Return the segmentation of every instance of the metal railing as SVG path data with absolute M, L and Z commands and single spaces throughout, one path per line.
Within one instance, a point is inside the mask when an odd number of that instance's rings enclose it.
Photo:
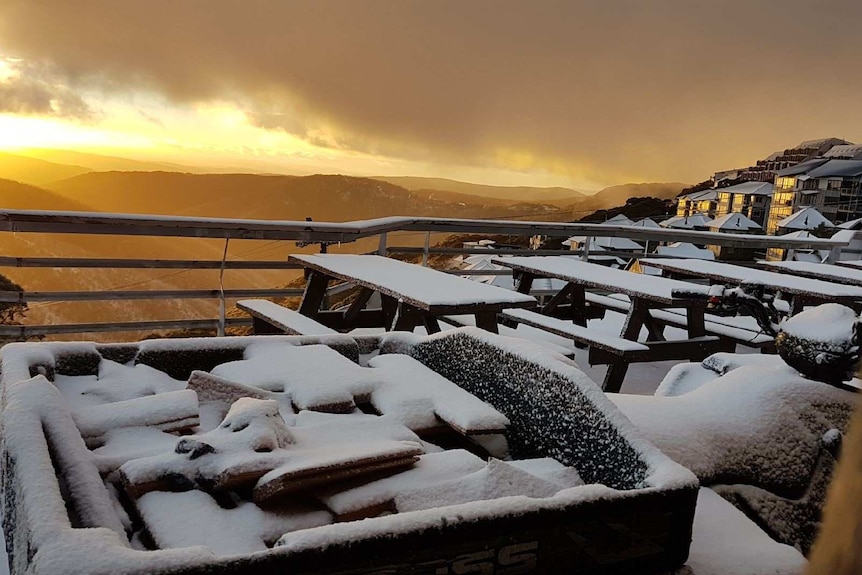
M 222 334 L 226 327 L 250 325 L 250 319 L 225 317 L 228 301 L 238 298 L 302 296 L 303 290 L 298 288 L 266 288 L 224 289 L 223 274 L 237 270 L 297 270 L 297 266 L 284 261 L 231 260 L 227 258 L 227 242 L 232 239 L 293 241 L 298 245 L 350 243 L 369 238 L 378 237 L 376 253 L 383 255 L 421 255 L 422 263 L 427 264 L 430 256 L 483 254 L 506 255 L 589 255 L 589 248 L 581 251 L 431 247 L 431 234 L 446 234 L 569 237 L 575 235 L 594 237 L 614 236 L 649 242 L 687 242 L 764 250 L 768 248 L 836 250 L 847 243 L 825 239 L 788 239 L 772 236 L 736 235 L 712 232 L 628 227 L 599 224 L 403 217 L 393 217 L 351 222 L 276 221 L 152 216 L 141 215 L 13 210 L 0 210 L 0 232 L 35 234 L 74 234 L 225 239 L 225 250 L 222 259 L 181 260 L 177 259 L 35 257 L 0 253 L 0 268 L 37 268 L 218 270 L 219 285 L 210 289 L 41 291 L 0 291 L 0 303 L 104 302 L 109 301 L 214 299 L 219 301 L 219 312 L 216 318 L 29 325 L 0 325 L 0 337 L 25 339 L 34 336 L 107 332 L 188 329 L 215 329 Z M 389 235 L 402 232 L 424 233 L 424 246 L 389 246 Z M 472 272 L 456 269 L 442 270 L 467 275 L 503 275 L 511 272 L 507 270 L 479 270 Z M 632 258 L 639 254 L 602 251 L 602 255 Z

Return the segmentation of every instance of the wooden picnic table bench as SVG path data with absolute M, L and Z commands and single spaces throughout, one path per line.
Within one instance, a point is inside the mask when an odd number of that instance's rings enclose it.
M 295 311 L 270 301 L 261 299 L 238 300 L 235 307 L 251 315 L 253 323 L 253 330 L 256 335 L 275 334 L 302 335 L 327 335 L 339 333 L 314 320 Z
M 799 261 L 761 261 L 756 262 L 761 268 L 780 273 L 821 280 L 852 286 L 862 286 L 862 269 L 829 264 Z
M 729 317 L 713 315 L 708 313 L 705 316 L 705 330 L 707 334 L 717 336 L 729 341 L 749 347 L 760 348 L 762 352 L 774 352 L 774 337 L 764 333 L 752 317 L 734 316 Z M 587 303 L 602 308 L 626 314 L 631 304 L 627 297 L 619 294 L 612 294 L 604 295 L 587 292 L 586 297 Z M 688 327 L 685 310 L 668 308 L 650 310 L 650 315 L 658 323 L 684 329 Z
M 672 276 L 705 278 L 712 282 L 736 285 L 745 284 L 762 284 L 768 291 L 777 292 L 789 296 L 789 312 L 791 316 L 803 310 L 806 305 L 814 305 L 824 303 L 840 303 L 858 309 L 862 298 L 862 287 L 847 285 L 805 277 L 797 277 L 771 271 L 706 260 L 684 259 L 659 259 L 645 258 L 640 260 L 640 264 L 660 269 Z
M 314 255 L 291 255 L 288 262 L 300 264 L 305 270 L 307 282 L 299 309 L 300 313 L 338 331 L 348 331 L 357 327 L 383 327 L 389 330 L 412 330 L 416 325 L 424 324 L 429 333 L 441 331 L 436 318 L 445 315 L 470 314 L 476 317 L 476 326 L 497 333 L 497 313 L 506 308 L 534 308 L 538 303 L 532 296 L 477 282 L 417 265 L 375 255 L 318 254 Z M 360 293 L 346 311 L 321 310 L 329 281 L 340 280 L 360 287 Z M 364 309 L 373 293 L 380 293 L 382 309 Z
M 502 317 L 511 321 L 539 327 L 560 335 L 564 332 L 576 342 L 589 346 L 590 363 L 609 365 L 602 387 L 607 392 L 619 392 L 630 362 L 678 359 L 700 360 L 718 351 L 726 350 L 726 343 L 719 338 L 706 334 L 704 313 L 707 302 L 704 297 L 685 297 L 674 294 L 678 290 L 688 293 L 706 295 L 708 288 L 681 281 L 623 271 L 578 260 L 551 256 L 547 257 L 515 257 L 491 260 L 496 264 L 512 268 L 516 276 L 518 292 L 527 293 L 536 277 L 551 277 L 567 282 L 565 287 L 550 300 L 541 313 L 503 312 Z M 587 330 L 588 309 L 587 288 L 625 295 L 631 300 L 626 305 L 626 317 L 619 337 Z M 676 307 L 684 310 L 688 339 L 669 341 L 664 337 L 663 330 L 650 311 Z M 566 317 L 571 323 L 553 317 L 566 304 Z M 642 327 L 648 330 L 647 342 L 638 342 Z M 633 346 L 633 342 L 646 349 Z

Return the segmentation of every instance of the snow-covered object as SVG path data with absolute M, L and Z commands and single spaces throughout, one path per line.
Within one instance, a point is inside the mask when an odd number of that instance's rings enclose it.
M 437 417 L 463 434 L 504 433 L 509 422 L 505 416 L 486 402 L 479 399 L 414 359 L 404 355 L 382 355 L 369 360 L 369 366 L 381 372 L 379 377 L 384 382 L 371 394 L 371 403 L 381 413 L 392 416 L 413 430 L 435 428 Z
M 492 459 L 481 469 L 459 478 L 455 478 L 432 486 L 424 486 L 403 492 L 395 497 L 395 508 L 400 512 L 414 511 L 506 497 L 519 496 L 538 498 L 550 497 L 560 490 L 558 486 L 500 460 Z
M 249 345 L 245 351 L 245 359 L 219 365 L 211 370 L 211 374 L 233 381 L 267 390 L 287 393 L 299 409 L 311 409 L 319 411 L 348 412 L 355 407 L 355 397 L 364 402 L 379 383 L 374 372 L 361 367 L 325 345 L 296 346 L 278 342 L 273 343 L 263 342 Z
M 232 484 L 211 480 L 214 461 L 242 467 L 248 464 L 246 447 L 271 448 L 269 430 L 238 440 L 263 420 L 280 418 L 282 403 L 268 397 L 240 403 L 223 427 L 173 440 L 183 453 L 164 453 L 169 436 L 157 430 L 137 427 L 108 431 L 98 454 L 86 450 L 59 392 L 43 378 L 37 378 L 58 400 L 51 404 L 42 388 L 24 394 L 31 372 L 93 383 L 103 359 L 97 346 L 28 344 L 0 349 L 4 400 L 2 440 L 5 525 L 17 571 L 47 575 L 74 573 L 134 573 L 201 573 L 317 570 L 323 574 L 372 556 L 394 564 L 434 560 L 439 546 L 473 553 L 492 548 L 500 537 L 519 545 L 534 545 L 534 528 L 554 535 L 564 524 L 569 533 L 587 536 L 578 521 L 615 508 L 614 521 L 641 537 L 650 536 L 649 560 L 668 568 L 678 567 L 686 555 L 695 477 L 650 445 L 573 363 L 539 346 L 468 329 L 401 343 L 401 349 L 434 355 L 437 368 L 460 369 L 479 356 L 483 369 L 467 368 L 470 385 L 492 390 L 507 380 L 519 388 L 502 391 L 503 404 L 514 393 L 524 394 L 529 404 L 563 399 L 536 414 L 551 431 L 540 438 L 555 440 L 530 446 L 531 456 L 544 459 L 507 464 L 495 472 L 501 487 L 505 477 L 534 476 L 543 488 L 531 497 L 520 494 L 333 525 L 327 513 L 304 515 L 302 509 L 251 506 L 247 489 L 221 491 Z M 284 452 L 296 457 L 279 465 L 277 475 L 331 462 L 354 460 L 378 445 L 398 443 L 415 450 L 425 445 L 392 415 L 336 414 L 307 411 L 291 414 L 290 444 L 266 453 L 252 453 L 252 458 Z M 162 547 L 181 544 L 184 548 L 142 552 L 140 536 L 125 533 L 132 526 L 112 489 L 107 489 L 98 474 L 121 461 L 124 472 L 140 461 L 169 459 L 197 466 L 182 487 L 213 488 L 213 495 L 192 491 L 176 495 L 149 490 L 136 499 L 145 505 L 148 528 Z M 146 342 L 147 353 L 141 358 L 143 343 L 110 350 L 111 360 L 123 364 L 169 365 L 173 375 L 241 359 L 251 342 L 297 342 L 300 338 L 213 338 L 202 343 L 203 351 L 185 342 Z M 90 529 L 73 528 L 68 517 L 80 508 L 97 517 L 99 509 L 108 510 L 114 521 L 114 531 L 95 520 L 76 521 Z M 585 461 L 589 480 L 600 477 L 617 488 L 596 484 L 580 485 L 578 472 L 563 463 Z M 627 555 L 629 537 L 610 542 L 621 551 L 612 557 L 635 568 L 644 557 Z M 447 337 L 467 343 L 462 352 L 445 355 Z M 575 557 L 569 546 L 547 549 L 544 545 L 530 555 L 556 552 Z M 66 420 L 64 433 L 55 441 L 55 418 Z M 494 371 L 494 353 L 504 355 L 507 366 Z M 280 529 L 286 530 L 273 551 L 267 550 Z M 70 451 L 63 437 L 71 437 L 78 446 Z M 650 526 L 659 524 L 670 529 L 657 534 Z M 226 401 L 226 397 L 207 397 L 206 402 Z M 220 524 L 228 535 L 211 533 Z M 410 378 L 413 370 L 392 370 Z M 61 471 L 62 492 L 54 475 Z M 361 368 L 383 372 L 387 366 Z M 564 429 L 580 421 L 583 428 Z M 233 452 L 234 439 L 243 452 Z M 622 477 L 614 477 L 619 461 Z M 559 405 L 565 414 L 552 415 Z M 592 425 L 596 433 L 581 433 Z
M 780 331 L 775 339 L 776 349 L 783 360 L 807 377 L 830 384 L 836 384 L 851 379 L 855 373 L 859 358 L 859 342 L 862 325 L 859 318 L 853 309 L 839 304 L 829 303 L 806 310 L 782 322 Z
M 308 504 L 293 504 L 274 509 L 262 509 L 252 502 L 241 502 L 234 508 L 224 509 L 207 493 L 195 490 L 178 493 L 156 491 L 146 494 L 135 503 L 154 541 L 161 549 L 205 547 L 217 555 L 224 556 L 253 553 L 267 550 L 283 533 L 329 524 L 333 519 L 330 513 Z
M 775 356 L 745 355 L 722 354 L 688 377 L 667 379 L 661 387 L 688 387 L 690 391 L 677 395 L 654 396 L 613 395 L 611 399 L 662 451 L 697 474 L 703 485 L 721 485 L 721 492 L 730 496 L 760 524 L 768 526 L 773 537 L 804 550 L 812 543 L 824 499 L 828 475 L 834 464 L 833 447 L 827 446 L 823 436 L 844 431 L 858 399 L 858 394 L 805 379 Z M 693 378 L 708 380 L 693 382 Z
M 648 217 L 640 220 L 631 225 L 634 227 L 637 227 L 653 229 L 657 229 L 662 227 L 652 219 Z
M 199 415 L 197 397 L 193 390 L 182 390 L 78 409 L 72 413 L 75 422 L 88 445 L 100 443 L 101 437 L 111 430 L 127 427 L 151 427 L 165 431 L 174 431 L 186 429 L 196 426 L 199 422 Z
M 685 242 L 675 242 L 664 246 L 660 246 L 656 248 L 656 253 L 660 255 L 664 255 L 682 258 L 688 258 L 714 260 L 716 255 L 710 250 L 705 248 L 698 248 L 693 244 Z

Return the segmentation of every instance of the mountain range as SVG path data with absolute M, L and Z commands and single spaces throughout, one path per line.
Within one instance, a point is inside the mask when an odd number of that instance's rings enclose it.
M 630 184 L 608 188 L 590 196 L 569 188 L 544 188 L 487 186 L 434 178 L 362 178 L 340 175 L 299 176 L 239 173 L 192 173 L 182 166 L 158 164 L 68 151 L 33 157 L 0 152 L 0 209 L 41 209 L 136 213 L 252 219 L 343 221 L 398 215 L 563 221 L 575 220 L 595 210 L 620 204 L 632 196 L 674 197 L 685 184 Z M 225 241 L 188 238 L 163 238 L 5 233 L 0 234 L 0 255 L 11 256 L 102 258 L 221 259 Z M 218 285 L 218 270 L 115 270 L 13 268 L 0 271 L 30 291 L 61 291 L 126 289 L 212 289 Z M 132 302 L 66 303 L 35 303 L 28 314 L 28 323 L 70 323 L 117 320 L 170 319 L 216 316 L 215 300 L 160 300 Z M 291 242 L 230 241 L 228 257 L 239 259 L 284 259 L 290 252 L 313 251 L 316 247 L 298 248 Z M 225 274 L 225 288 L 283 286 L 297 276 L 292 271 L 246 271 Z M 377 241 L 368 240 L 342 246 L 332 246 L 331 250 L 354 253 L 373 250 Z M 396 234 L 398 245 L 420 246 L 424 241 L 424 234 Z M 96 335 L 96 339 L 116 339 L 118 335 Z M 70 163 L 58 163 L 45 158 L 62 159 Z

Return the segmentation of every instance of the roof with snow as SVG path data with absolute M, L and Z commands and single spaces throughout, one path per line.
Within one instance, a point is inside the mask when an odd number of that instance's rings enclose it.
M 808 172 L 809 177 L 811 177 L 850 176 L 850 177 L 862 175 L 862 160 L 832 159 Z
M 789 176 L 794 176 L 800 174 L 806 173 L 813 169 L 822 165 L 829 161 L 827 158 L 814 158 L 778 171 L 777 174 L 778 177 Z
M 651 228 L 660 228 L 659 224 L 650 218 L 648 217 L 640 220 L 633 224 L 634 227 Z
M 705 248 L 699 248 L 693 244 L 685 242 L 677 242 L 656 248 L 656 253 L 663 255 L 688 258 L 714 260 L 716 255 L 710 250 Z
M 750 195 L 772 195 L 774 187 L 772 183 L 766 182 L 751 181 L 738 184 L 735 185 L 717 189 L 718 194 L 727 193 Z
M 862 217 L 857 219 L 853 220 L 840 224 L 838 227 L 843 229 L 850 230 L 862 230 Z
M 862 154 L 862 145 L 858 144 L 848 144 L 844 145 L 838 145 L 834 146 L 823 155 L 828 158 L 839 158 L 858 159 Z
M 697 213 L 689 216 L 677 216 L 669 218 L 660 223 L 660 226 L 665 228 L 688 229 L 692 229 L 700 227 L 707 227 L 713 221 L 707 216 L 701 213 Z
M 804 141 L 797 145 L 795 149 L 801 149 L 820 148 L 828 144 L 839 145 L 851 144 L 847 141 L 839 138 L 830 137 Z
M 805 207 L 795 213 L 781 220 L 777 224 L 778 228 L 794 230 L 809 230 L 816 229 L 822 226 L 827 227 L 834 227 L 834 224 L 813 207 Z
M 594 237 L 590 244 L 590 249 L 601 248 L 609 250 L 636 251 L 642 250 L 643 246 L 628 238 L 622 237 L 616 237 L 607 236 L 603 237 Z M 587 236 L 572 236 L 562 243 L 565 245 L 579 244 L 584 242 Z
M 679 197 L 685 198 L 691 201 L 707 201 L 716 200 L 718 193 L 718 189 L 707 189 L 695 192 L 694 192 L 680 196 Z
M 747 231 L 761 229 L 761 226 L 743 214 L 736 212 L 731 212 L 712 221 L 709 225 L 710 230 L 725 231 Z
M 610 225 L 629 226 L 634 225 L 634 221 L 622 214 L 618 214 L 602 223 L 606 225 Z

